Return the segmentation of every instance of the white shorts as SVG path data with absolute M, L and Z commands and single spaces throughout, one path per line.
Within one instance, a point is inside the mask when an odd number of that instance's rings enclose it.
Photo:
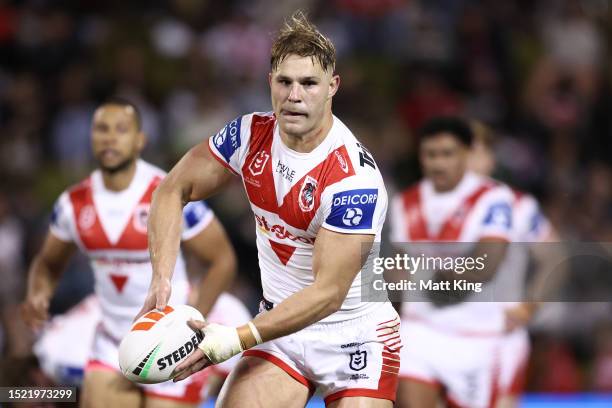
M 263 358 L 278 366 L 309 389 L 313 393 L 318 387 L 322 392 L 326 405 L 343 397 L 361 396 L 384 399 L 395 401 L 400 363 L 401 340 L 398 331 L 390 330 L 383 335 L 385 327 L 393 327 L 397 330 L 400 323 L 398 315 L 389 303 L 382 304 L 364 316 L 338 323 L 317 323 L 290 335 L 264 343 L 244 352 L 244 356 Z
M 83 370 L 91 351 L 95 330 L 101 318 L 100 306 L 96 295 L 90 295 L 73 307 L 64 314 L 56 316 L 45 326 L 41 335 L 34 345 L 33 350 L 44 373 L 58 384 L 69 385 L 78 385 L 82 384 Z M 71 341 L 76 338 L 79 338 L 79 342 Z M 70 347 L 65 346 L 70 343 Z
M 528 333 L 525 327 L 514 331 L 506 335 L 501 339 L 500 354 L 500 368 L 499 385 L 500 395 L 517 396 L 521 394 L 524 388 L 530 351 L 530 345 Z
M 400 372 L 400 379 L 424 383 L 440 389 L 452 407 L 486 408 L 492 406 L 498 395 L 497 390 L 499 379 L 499 356 L 500 336 L 473 336 L 459 335 L 452 332 L 445 332 L 433 328 L 425 323 L 412 320 L 402 320 L 401 333 L 404 346 L 401 351 L 402 366 Z

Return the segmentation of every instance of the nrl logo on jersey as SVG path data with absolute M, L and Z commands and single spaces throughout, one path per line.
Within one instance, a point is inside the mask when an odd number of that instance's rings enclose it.
M 311 211 L 313 209 L 314 205 L 315 192 L 317 187 L 317 180 L 309 176 L 306 176 L 299 193 L 299 199 L 298 197 L 299 205 L 300 209 L 305 212 Z
M 262 174 L 266 164 L 271 156 L 265 151 L 263 150 L 257 153 L 253 158 L 249 165 L 249 169 L 252 175 L 255 176 Z

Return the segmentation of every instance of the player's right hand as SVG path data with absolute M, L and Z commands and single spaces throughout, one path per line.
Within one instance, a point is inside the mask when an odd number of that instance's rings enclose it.
M 42 327 L 49 317 L 48 311 L 49 305 L 49 297 L 41 294 L 28 294 L 25 301 L 21 304 L 20 309 L 23 320 L 32 329 L 36 330 Z
M 171 288 L 172 290 L 170 279 L 166 278 L 159 278 L 152 281 L 146 298 L 143 306 L 134 319 L 134 321 L 136 320 L 146 313 L 154 309 L 164 310 L 167 304 L 171 294 Z

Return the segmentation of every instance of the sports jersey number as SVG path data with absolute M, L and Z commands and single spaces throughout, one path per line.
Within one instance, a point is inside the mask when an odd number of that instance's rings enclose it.
M 362 144 L 358 143 L 357 142 L 357 146 L 362 150 L 359 154 L 360 162 L 360 166 L 364 168 L 366 164 L 374 169 L 376 169 L 376 165 L 374 160 L 370 152 Z

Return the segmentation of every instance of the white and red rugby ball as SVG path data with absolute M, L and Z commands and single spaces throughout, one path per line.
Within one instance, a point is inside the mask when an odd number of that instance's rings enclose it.
M 203 339 L 203 334 L 199 331 L 192 330 L 187 323 L 190 319 L 199 320 L 204 320 L 202 314 L 196 309 L 187 305 L 167 306 L 163 311 L 153 310 L 140 317 L 132 326 L 130 331 L 123 339 L 119 347 L 119 363 L 122 373 L 131 381 L 141 383 L 158 383 L 170 380 L 174 368 L 194 351 Z

